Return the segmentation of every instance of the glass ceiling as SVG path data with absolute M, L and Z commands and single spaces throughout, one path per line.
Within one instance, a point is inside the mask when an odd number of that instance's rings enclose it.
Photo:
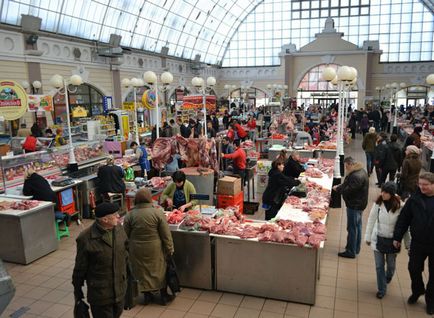
M 0 10 L 0 22 L 15 25 L 21 25 L 21 14 L 28 14 L 42 18 L 41 30 L 104 42 L 108 42 L 111 32 L 122 36 L 121 45 L 153 52 L 160 53 L 163 46 L 168 46 L 170 55 L 193 60 L 197 54 L 201 55 L 200 61 L 217 65 L 221 60 L 231 37 L 240 24 L 245 18 L 262 0 L 244 0 L 240 1 L 224 0 L 79 0 L 72 1 L 59 0 L 2 0 Z
M 361 46 L 364 40 L 379 40 L 383 54 L 380 60 L 388 62 L 405 61 L 434 60 L 433 42 L 434 38 L 433 0 L 219 0 L 33 0 L 1 0 L 0 5 L 0 23 L 15 25 L 21 25 L 21 14 L 28 14 L 42 18 L 41 30 L 108 43 L 111 32 L 122 36 L 121 45 L 153 52 L 160 53 L 163 46 L 169 47 L 168 55 L 194 60 L 199 53 L 201 62 L 226 66 L 251 66 L 278 65 L 280 61 L 278 55 L 283 44 L 294 43 L 299 48 L 312 41 L 315 34 L 321 32 L 326 17 L 330 16 L 334 18 L 337 31 L 345 33 L 344 39 Z
M 383 53 L 381 57 L 381 62 L 434 61 L 433 43 L 434 39 L 434 29 L 433 0 L 358 0 L 264 0 L 246 19 L 240 26 L 231 41 L 223 60 L 223 67 L 263 66 L 268 65 L 280 65 L 279 55 L 282 45 L 293 43 L 298 49 L 314 40 L 316 34 L 322 31 L 326 18 L 330 16 L 334 19 L 336 31 L 344 33 L 344 39 L 362 47 L 364 40 L 378 40 Z

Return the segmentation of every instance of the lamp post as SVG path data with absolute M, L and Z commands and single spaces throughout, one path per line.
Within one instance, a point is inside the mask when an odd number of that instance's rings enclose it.
M 336 76 L 336 70 L 332 67 L 328 66 L 324 68 L 322 74 L 322 78 L 327 82 L 326 91 L 326 99 L 325 108 L 327 109 L 328 94 L 329 84 Z
M 206 105 L 206 93 L 211 91 L 212 87 L 214 87 L 216 83 L 216 79 L 211 76 L 206 79 L 206 83 L 203 78 L 199 77 L 194 77 L 191 82 L 193 86 L 197 89 L 197 91 L 203 95 L 203 104 L 204 128 L 204 132 L 206 138 L 207 136 L 207 123 L 206 118 L 207 114 Z
M 163 92 L 164 92 L 169 89 L 169 84 L 173 82 L 173 75 L 169 72 L 163 72 L 160 76 L 160 80 L 163 86 L 159 87 L 158 84 L 158 76 L 152 71 L 148 71 L 143 74 L 143 78 L 145 82 L 155 89 L 155 96 L 156 109 L 155 107 L 156 115 L 156 137 L 159 138 L 159 128 L 160 124 L 159 120 L 159 89 Z
M 131 86 L 133 87 L 134 109 L 134 121 L 135 139 L 136 143 L 140 145 L 140 142 L 138 130 L 138 126 L 137 105 L 137 89 L 142 86 L 144 86 L 144 81 L 138 78 L 131 78 L 133 79 L 124 78 L 121 83 L 122 83 L 122 86 L 127 87 Z
M 83 81 L 80 75 L 73 75 L 69 78 L 69 82 L 60 75 L 57 74 L 52 76 L 50 80 L 50 84 L 58 90 L 58 93 L 65 96 L 65 100 L 67 116 L 67 124 L 69 139 L 69 153 L 68 170 L 72 172 L 78 170 L 78 165 L 75 158 L 74 149 L 72 139 L 69 103 L 69 93 L 76 92 L 79 85 L 83 84 Z M 63 88 L 63 93 L 61 92 Z M 70 89 L 70 85 L 72 88 Z
M 432 74 L 431 74 L 426 77 L 426 81 L 428 85 L 429 85 L 431 89 L 434 87 L 434 73 Z M 434 173 L 434 149 L 433 149 L 430 161 L 430 172 Z

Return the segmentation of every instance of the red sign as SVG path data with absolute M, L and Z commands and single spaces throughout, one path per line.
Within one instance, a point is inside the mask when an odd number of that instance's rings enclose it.
M 4 107 L 15 106 L 20 107 L 21 105 L 21 100 L 17 99 L 13 99 L 15 100 L 0 100 L 0 107 Z
M 183 100 L 183 104 L 182 108 L 186 110 L 193 109 L 194 109 L 198 110 L 203 109 L 203 95 L 191 95 L 189 96 L 184 96 Z M 215 111 L 216 107 L 216 96 L 214 95 L 206 95 L 206 109 L 209 111 Z

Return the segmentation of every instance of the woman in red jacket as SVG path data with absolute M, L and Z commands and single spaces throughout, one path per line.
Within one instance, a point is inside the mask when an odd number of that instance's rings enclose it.
M 233 153 L 229 154 L 224 154 L 223 153 L 222 158 L 231 159 L 233 160 L 233 172 L 234 174 L 238 174 L 242 179 L 242 184 L 244 185 L 245 178 L 246 160 L 246 154 L 244 150 L 240 147 L 240 143 L 239 139 L 234 141 L 235 150 Z
M 246 139 L 247 135 L 247 133 L 242 127 L 235 119 L 232 125 L 238 136 L 238 138 L 242 140 L 243 142 Z

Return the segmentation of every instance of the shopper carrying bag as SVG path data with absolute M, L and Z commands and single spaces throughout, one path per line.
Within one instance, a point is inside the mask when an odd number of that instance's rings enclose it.
M 176 265 L 174 259 L 172 255 L 169 255 L 166 259 L 167 264 L 166 273 L 166 283 L 171 292 L 173 297 L 175 297 L 177 292 L 181 292 L 179 279 L 178 277 Z
M 400 213 L 402 204 L 400 197 L 396 195 L 397 187 L 394 182 L 387 182 L 382 186 L 380 195 L 372 206 L 368 220 L 365 236 L 366 244 L 373 248 L 376 267 L 377 279 L 377 285 L 378 289 L 376 297 L 380 299 L 386 295 L 387 285 L 391 281 L 395 271 L 396 263 L 396 257 L 400 250 L 393 246 L 393 232 Z M 409 246 L 409 237 L 407 232 L 406 237 L 406 246 Z

